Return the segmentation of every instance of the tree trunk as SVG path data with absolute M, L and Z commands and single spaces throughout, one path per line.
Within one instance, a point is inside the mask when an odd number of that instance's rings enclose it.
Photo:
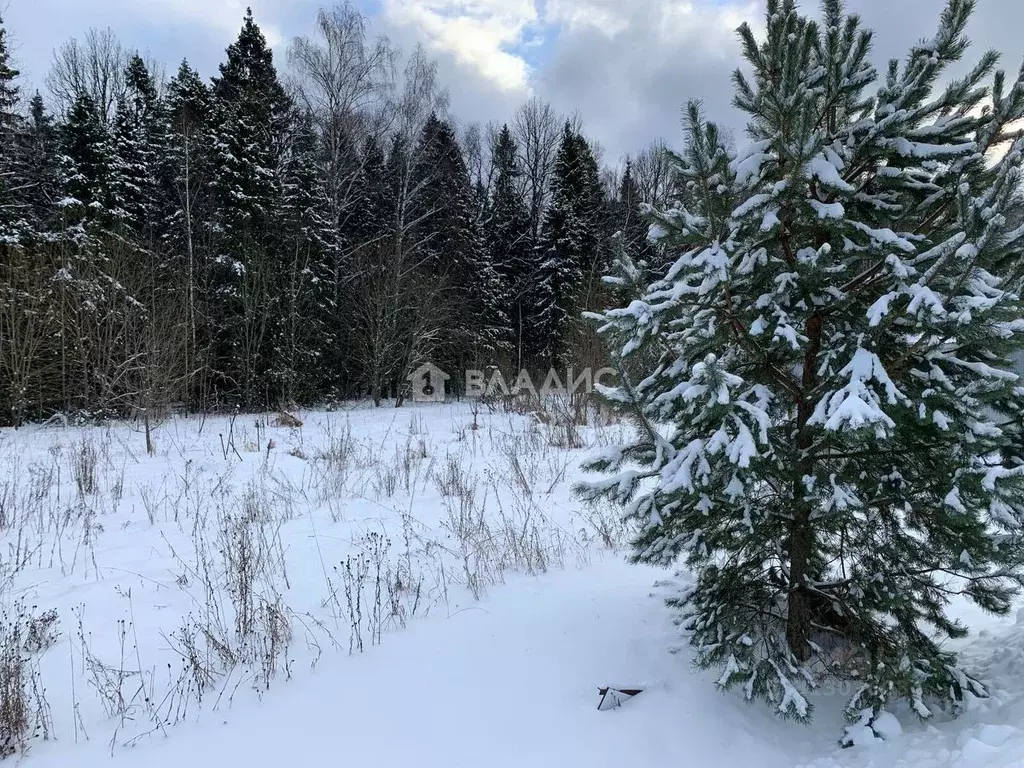
M 149 410 L 147 407 L 144 412 L 144 417 L 145 437 L 147 454 L 151 456 L 155 455 L 155 448 L 152 439 L 151 427 Z
M 804 588 L 808 562 L 814 548 L 814 535 L 809 519 L 809 509 L 802 503 L 794 513 L 789 538 L 790 577 L 788 595 L 788 608 L 786 634 L 789 649 L 798 660 L 807 661 L 811 654 L 809 639 L 811 616 L 808 591 Z
M 816 384 L 817 358 L 820 350 L 822 329 L 822 316 L 816 312 L 808 319 L 806 328 L 808 340 L 802 375 L 802 393 L 797 406 L 797 431 L 796 446 L 800 452 L 796 474 L 793 479 L 793 508 L 789 539 L 789 582 L 787 600 L 787 621 L 786 636 L 789 649 L 798 660 L 805 661 L 812 655 L 809 640 L 811 624 L 810 595 L 805 585 L 809 563 L 815 548 L 814 531 L 811 522 L 811 508 L 802 499 L 805 491 L 803 478 L 813 473 L 814 459 L 807 453 L 812 444 L 812 436 L 807 430 L 807 424 L 814 410 L 810 394 Z

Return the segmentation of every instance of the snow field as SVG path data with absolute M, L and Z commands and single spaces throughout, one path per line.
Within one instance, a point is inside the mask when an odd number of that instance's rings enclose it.
M 301 429 L 274 427 L 272 415 L 171 419 L 156 427 L 156 455 L 147 455 L 142 427 L 34 428 L 0 432 L 0 584 L 7 617 L 0 640 L 8 642 L 14 625 L 40 697 L 27 685 L 33 726 L 43 725 L 23 761 L 31 768 L 118 766 L 328 765 L 343 762 L 379 766 L 588 766 L 596 764 L 734 766 L 830 768 L 1001 768 L 1024 765 L 1024 633 L 1017 624 L 972 613 L 965 617 L 977 631 L 963 646 L 964 661 L 992 686 L 992 699 L 975 701 L 962 718 L 921 723 L 901 709 L 862 729 L 850 750 L 837 746 L 845 691 L 819 692 L 811 727 L 779 721 L 768 708 L 715 692 L 714 673 L 698 672 L 662 598 L 679 588 L 663 571 L 625 564 L 621 547 L 628 536 L 615 509 L 583 506 L 570 492 L 582 456 L 618 444 L 623 427 L 593 418 L 589 426 L 456 404 L 304 414 Z M 607 685 L 645 689 L 620 708 L 599 713 L 597 687 Z
M 40 633 L 28 665 L 46 694 L 29 702 L 34 727 L 33 756 L 74 754 L 75 745 L 100 742 L 109 753 L 155 736 L 172 735 L 173 725 L 221 716 L 239 701 L 253 701 L 290 678 L 305 677 L 322 659 L 363 652 L 415 618 L 453 615 L 470 608 L 511 573 L 531 574 L 584 565 L 623 540 L 624 532 L 613 509 L 580 506 L 569 490 L 582 444 L 613 440 L 617 426 L 577 427 L 528 416 L 457 405 L 305 414 L 302 428 L 275 428 L 272 416 L 172 418 L 155 428 L 155 455 L 147 455 L 141 425 L 77 428 L 34 427 L 0 432 L 0 584 L 10 617 L 4 638 Z

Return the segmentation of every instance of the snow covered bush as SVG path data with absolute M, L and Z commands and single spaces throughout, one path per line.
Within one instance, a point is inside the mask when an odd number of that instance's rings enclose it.
M 595 317 L 619 353 L 620 370 L 629 373 L 634 358 L 656 362 L 606 395 L 636 421 L 636 439 L 604 453 L 587 467 L 607 476 L 579 488 L 584 497 L 616 500 L 639 525 L 634 560 L 670 566 L 683 558 L 694 574 L 690 588 L 673 600 L 702 665 L 721 669 L 718 685 L 768 702 L 784 717 L 808 720 L 813 712 L 807 693 L 831 678 L 855 684 L 845 712 L 852 722 L 903 699 L 922 717 L 987 693 L 943 641 L 967 633 L 945 610 L 959 596 L 997 614 L 1006 613 L 1024 578 L 1021 524 L 1024 520 L 1024 390 L 1010 358 L 1024 345 L 1024 307 L 1019 296 L 1024 227 L 1015 226 L 1024 139 L 1015 122 L 1024 117 L 1024 84 L 996 72 L 997 54 L 988 51 L 958 80 L 948 70 L 969 48 L 965 33 L 974 0 L 948 0 L 936 36 L 913 46 L 903 64 L 893 60 L 881 78 L 868 61 L 873 36 L 835 0 L 824 0 L 822 24 L 801 15 L 792 0 L 768 0 L 764 42 L 745 25 L 739 31 L 748 71 L 735 72 L 735 104 L 749 115 L 750 148 L 737 154 L 695 103 L 689 106 L 686 151 L 672 156 L 681 196 L 671 208 L 652 211 L 651 237 L 679 255 L 668 271 L 627 305 Z

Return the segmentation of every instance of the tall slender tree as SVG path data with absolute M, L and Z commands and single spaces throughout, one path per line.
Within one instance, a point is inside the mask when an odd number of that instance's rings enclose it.
M 17 230 L 24 226 L 24 206 L 21 198 L 25 186 L 22 147 L 19 139 L 24 129 L 22 117 L 18 112 L 20 100 L 20 89 L 16 83 L 19 73 L 11 64 L 7 40 L 7 32 L 0 17 L 0 240 L 14 240 L 17 236 Z
M 166 153 L 164 114 L 152 78 L 142 59 L 136 54 L 130 58 L 124 77 L 124 92 L 117 103 L 113 131 L 113 155 L 110 186 L 112 212 L 124 228 L 151 249 L 156 225 L 158 198 L 158 176 L 161 162 Z
M 566 121 L 554 166 L 550 207 L 545 216 L 541 239 L 536 252 L 536 288 L 532 297 L 538 314 L 534 353 L 539 361 L 553 363 L 567 353 L 567 341 L 578 322 L 578 311 L 586 305 L 587 278 L 593 274 L 598 265 L 603 241 L 604 203 L 596 159 L 586 139 Z
M 211 227 L 213 204 L 210 186 L 212 179 L 212 107 L 210 90 L 193 68 L 184 60 L 168 85 L 164 110 L 166 151 L 158 173 L 160 212 L 157 216 L 162 223 L 163 264 L 168 283 L 177 287 L 183 316 L 182 353 L 184 396 L 188 406 L 197 405 L 207 394 L 209 375 L 212 368 L 211 331 L 207 320 L 206 301 L 210 296 L 208 279 L 211 265 Z
M 450 123 L 431 115 L 424 126 L 415 155 L 410 184 L 414 192 L 411 216 L 416 223 L 412 233 L 420 253 L 422 268 L 443 284 L 450 319 L 444 334 L 445 355 L 452 370 L 460 370 L 474 360 L 479 361 L 492 356 L 498 343 L 498 329 L 507 322 L 501 300 L 499 280 L 493 268 L 477 222 L 474 194 L 463 156 Z
M 279 238 L 281 250 L 279 265 L 280 316 L 275 326 L 273 375 L 281 398 L 286 403 L 311 402 L 330 380 L 321 367 L 325 351 L 337 344 L 338 336 L 329 321 L 335 311 L 331 279 L 337 241 L 331 221 L 331 201 L 325 180 L 317 171 L 315 160 L 318 150 L 313 117 L 309 112 L 296 111 L 280 165 L 280 183 Z
M 213 82 L 212 176 L 211 187 L 214 197 L 211 233 L 215 249 L 208 302 L 214 341 L 214 364 L 223 389 L 237 392 L 242 403 L 251 406 L 274 400 L 279 393 L 272 392 L 266 373 L 273 364 L 271 345 L 279 309 L 276 276 L 278 248 L 276 218 L 280 203 L 280 189 L 276 184 L 282 147 L 289 128 L 291 105 L 274 68 L 273 53 L 248 9 L 238 39 L 227 48 L 227 58 Z
M 644 202 L 634 176 L 632 161 L 627 160 L 619 185 L 614 208 L 613 227 L 620 235 L 622 244 L 635 262 L 647 262 L 650 250 L 647 237 L 649 225 L 641 209 Z
M 492 150 L 494 168 L 493 179 L 493 191 L 486 210 L 485 234 L 491 262 L 501 282 L 501 290 L 497 300 L 508 307 L 504 341 L 514 350 L 514 361 L 520 369 L 524 362 L 524 340 L 533 319 L 532 310 L 529 300 L 531 282 L 534 278 L 530 256 L 532 242 L 529 211 L 521 191 L 523 175 L 519 159 L 519 150 L 509 128 L 506 124 L 496 136 Z
M 28 114 L 20 137 L 23 178 L 24 179 L 20 196 L 24 203 L 24 215 L 28 218 L 30 230 L 41 236 L 53 230 L 57 198 L 57 141 L 58 133 L 52 117 L 48 112 L 40 94 L 36 92 L 28 103 Z

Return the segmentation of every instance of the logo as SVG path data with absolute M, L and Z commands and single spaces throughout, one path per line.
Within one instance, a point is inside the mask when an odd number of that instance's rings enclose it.
M 535 372 L 536 380 L 541 382 L 538 387 L 528 370 L 524 369 L 506 378 L 498 368 L 491 368 L 489 372 L 471 369 L 464 371 L 464 394 L 470 398 L 531 395 L 535 397 L 566 396 L 581 392 L 588 394 L 605 385 L 601 380 L 607 377 L 614 378 L 618 373 L 614 368 L 604 367 L 595 371 L 590 368 L 584 368 L 577 371 L 570 367 L 561 372 L 551 368 L 545 375 L 541 372 Z M 446 383 L 452 378 L 431 362 L 425 362 L 405 378 L 410 382 L 412 401 L 417 402 L 444 402 L 446 398 Z
M 571 395 L 581 391 L 588 394 L 592 393 L 596 387 L 603 386 L 602 379 L 606 377 L 613 377 L 617 375 L 616 369 L 606 367 L 594 371 L 590 368 L 584 368 L 578 371 L 568 366 L 561 375 L 558 370 L 551 368 L 543 377 L 542 383 L 538 387 L 528 370 L 522 369 L 513 378 L 508 379 L 496 368 L 492 370 L 489 378 L 483 370 L 465 370 L 465 390 L 468 397 L 514 396 L 529 394 L 535 397 L 562 396 Z M 537 372 L 536 377 L 539 382 L 542 372 Z
M 412 394 L 412 401 L 417 402 L 444 402 L 446 398 L 445 391 L 445 383 L 451 377 L 432 363 L 428 362 L 420 366 L 406 378 L 410 383 Z

